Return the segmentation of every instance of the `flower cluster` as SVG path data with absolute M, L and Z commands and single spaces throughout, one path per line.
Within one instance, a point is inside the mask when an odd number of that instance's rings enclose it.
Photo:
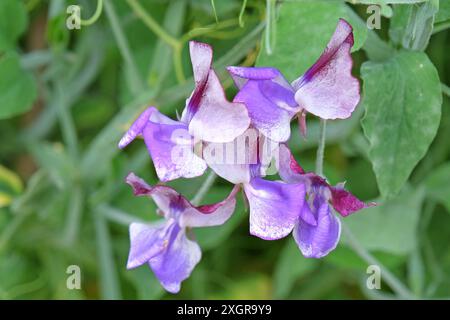
M 350 117 L 360 99 L 358 80 L 351 75 L 352 61 L 350 51 L 353 44 L 352 28 L 346 21 L 341 19 L 325 50 L 313 66 L 303 75 L 290 84 L 278 69 L 267 67 L 227 67 L 239 91 L 232 102 L 228 101 L 216 73 L 212 68 L 213 51 L 209 45 L 190 41 L 190 51 L 195 85 L 179 120 L 173 120 L 163 115 L 154 107 L 147 108 L 131 126 L 118 144 L 122 149 L 141 134 L 154 164 L 159 179 L 164 182 L 180 178 L 190 178 L 202 175 L 208 167 L 218 175 L 235 185 L 228 197 L 219 203 L 196 207 L 174 189 L 164 185 L 150 186 L 131 172 L 126 179 L 137 196 L 147 196 L 153 199 L 159 208 L 158 212 L 164 219 L 155 224 L 130 224 L 131 247 L 127 267 L 131 269 L 147 262 L 164 288 L 171 293 L 179 292 L 182 281 L 187 278 L 201 258 L 201 251 L 193 236 L 191 228 L 221 225 L 229 219 L 235 208 L 237 194 L 241 187 L 249 206 L 250 234 L 266 240 L 282 239 L 291 233 L 304 257 L 321 258 L 336 247 L 340 236 L 340 221 L 332 209 L 345 216 L 368 206 L 343 188 L 343 183 L 333 187 L 322 177 L 312 172 L 306 173 L 293 157 L 286 143 L 290 136 L 290 121 L 297 117 L 302 133 L 306 136 L 306 114 L 311 113 L 323 119 L 342 119 Z M 265 179 L 274 166 L 281 179 L 276 181 Z

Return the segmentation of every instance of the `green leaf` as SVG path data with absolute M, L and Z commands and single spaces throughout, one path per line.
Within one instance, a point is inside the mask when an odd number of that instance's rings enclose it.
M 2 0 L 0 3 L 0 51 L 7 49 L 11 49 L 15 47 L 16 42 L 19 37 L 25 30 L 27 26 L 28 21 L 25 7 L 22 1 L 12 0 Z
M 325 48 L 333 33 L 337 25 L 339 18 L 344 18 L 353 26 L 354 32 L 355 44 L 353 50 L 358 50 L 363 44 L 367 36 L 367 28 L 360 18 L 350 12 L 351 9 L 344 3 L 339 2 L 315 1 L 297 1 L 295 2 L 286 2 L 281 5 L 278 21 L 276 23 L 275 44 L 272 55 L 268 55 L 264 49 L 261 50 L 257 60 L 257 66 L 271 66 L 280 69 L 288 80 L 293 80 L 302 75 L 319 57 Z
M 11 52 L 3 54 L 0 53 L 0 99 L 1 103 L 0 110 L 0 119 L 8 118 L 20 114 L 29 110 L 36 97 L 36 86 L 32 75 L 21 68 L 17 54 Z
M 307 259 L 302 256 L 298 247 L 293 239 L 288 239 L 287 243 L 286 243 L 276 264 L 273 282 L 274 290 L 274 299 L 282 299 L 287 297 L 294 285 L 296 280 L 312 271 L 318 264 L 318 260 L 312 259 Z
M 419 161 L 426 153 L 438 130 L 441 114 L 442 94 L 440 88 L 440 81 L 436 69 L 424 53 L 403 51 L 399 53 L 391 59 L 383 63 L 365 62 L 360 70 L 364 81 L 364 95 L 363 104 L 366 110 L 365 116 L 362 121 L 364 132 L 370 143 L 369 155 L 377 180 L 380 192 L 384 196 L 398 193 Z
M 389 34 L 394 43 L 401 44 L 404 48 L 422 52 L 427 46 L 433 30 L 434 19 L 439 7 L 439 0 L 431 0 L 427 2 L 415 5 L 396 5 L 394 9 L 394 14 L 391 20 Z
M 439 3 L 439 10 L 435 18 L 435 23 L 439 23 L 444 22 L 450 19 L 450 1 L 446 0 L 440 0 Z
M 425 184 L 428 196 L 444 205 L 450 213 L 450 186 L 449 182 L 450 172 L 450 161 L 438 167 L 432 171 L 426 179 Z
M 389 253 L 401 255 L 405 255 L 416 249 L 416 236 L 423 198 L 425 193 L 423 189 L 420 188 L 416 190 L 407 190 L 397 197 L 384 203 L 378 201 L 378 206 L 366 209 L 359 213 L 347 218 L 343 221 L 350 229 L 352 233 L 362 246 L 368 250 L 377 250 Z M 347 240 L 344 234 L 342 241 L 343 244 L 347 244 Z

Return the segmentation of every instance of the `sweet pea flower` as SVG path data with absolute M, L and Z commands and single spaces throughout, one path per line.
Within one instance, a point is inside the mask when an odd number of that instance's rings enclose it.
M 362 209 L 375 205 L 375 203 L 364 203 L 352 194 L 344 189 L 344 185 L 341 183 L 336 186 L 332 186 L 323 178 L 313 173 L 306 173 L 293 157 L 288 147 L 284 144 L 280 144 L 279 155 L 279 174 L 283 181 L 290 183 L 298 183 L 303 182 L 306 188 L 306 195 L 299 219 L 293 231 L 294 238 L 302 253 L 305 257 L 320 258 L 326 255 L 336 247 L 340 237 L 340 232 L 341 228 L 340 221 L 333 212 L 332 207 L 344 217 Z
M 250 234 L 266 240 L 276 240 L 284 237 L 291 233 L 297 222 L 305 201 L 305 185 L 303 181 L 290 183 L 282 181 L 270 181 L 262 178 L 267 174 L 270 161 L 273 157 L 273 153 L 278 147 L 278 143 L 274 142 L 262 135 L 255 128 L 249 128 L 243 135 L 238 137 L 232 142 L 225 144 L 210 143 L 206 145 L 202 155 L 210 168 L 218 175 L 232 183 L 243 186 L 243 190 L 249 206 Z
M 128 259 L 127 268 L 132 269 L 147 262 L 161 284 L 168 292 L 175 293 L 179 292 L 182 281 L 188 278 L 194 268 L 201 259 L 201 251 L 199 246 L 192 238 L 192 231 L 188 228 L 216 226 L 221 225 L 230 218 L 235 208 L 236 202 L 235 197 L 240 188 L 236 185 L 227 198 L 218 203 L 196 207 L 171 187 L 161 185 L 151 186 L 131 172 L 125 180 L 133 188 L 135 196 L 147 196 L 153 199 L 159 208 L 158 213 L 165 217 L 162 221 L 152 224 L 132 223 L 129 228 L 131 245 Z
M 135 121 L 119 142 L 119 148 L 124 148 L 139 135 L 142 135 L 152 159 L 158 176 L 161 181 L 169 181 L 181 177 L 189 178 L 202 175 L 207 167 L 205 161 L 194 153 L 194 146 L 199 142 L 225 143 L 233 140 L 244 132 L 249 127 L 250 121 L 245 104 L 227 101 L 223 89 L 215 72 L 211 67 L 213 52 L 211 47 L 207 44 L 191 41 L 189 45 L 195 83 L 195 88 L 190 97 L 186 102 L 186 106 L 179 121 L 173 120 L 163 115 L 154 107 L 148 107 Z
M 319 59 L 300 77 L 290 84 L 278 69 L 269 67 L 231 67 L 227 68 L 239 90 L 234 99 L 235 102 L 242 102 L 246 104 L 253 126 L 260 130 L 262 134 L 275 141 L 284 142 L 288 140 L 290 135 L 290 122 L 294 117 L 298 117 L 302 134 L 306 135 L 306 126 L 305 119 L 307 111 L 323 119 L 345 119 L 351 116 L 360 99 L 359 82 L 351 73 L 352 65 L 352 58 L 349 51 L 354 44 L 352 26 L 341 18 L 333 35 Z

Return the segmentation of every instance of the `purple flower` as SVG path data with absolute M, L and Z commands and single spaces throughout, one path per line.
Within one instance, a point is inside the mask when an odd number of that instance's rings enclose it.
M 340 221 L 333 213 L 331 206 L 344 217 L 364 208 L 374 206 L 375 203 L 366 204 L 344 189 L 343 184 L 339 184 L 336 186 L 329 185 L 325 179 L 313 173 L 305 173 L 296 161 L 288 148 L 285 144 L 280 144 L 279 155 L 279 174 L 283 180 L 289 183 L 298 183 L 303 182 L 306 189 L 306 195 L 302 210 L 299 216 L 299 220 L 294 229 L 294 238 L 302 253 L 306 257 L 319 258 L 326 255 L 335 248 L 339 240 L 340 234 Z
M 233 140 L 240 135 L 249 127 L 250 121 L 246 107 L 243 103 L 228 102 L 216 73 L 211 67 L 212 59 L 212 48 L 206 44 L 190 41 L 190 52 L 195 83 L 195 88 L 190 97 L 186 102 L 186 106 L 179 121 L 172 120 L 162 114 L 154 107 L 150 107 L 143 112 L 131 126 L 119 142 L 119 148 L 124 148 L 139 135 L 143 135 L 145 143 L 152 158 L 158 176 L 161 181 L 167 181 L 182 177 L 189 178 L 202 175 L 207 166 L 203 159 L 194 153 L 194 145 L 199 142 L 225 143 Z
M 305 194 L 305 186 L 303 182 L 288 183 L 281 181 L 270 181 L 262 178 L 267 172 L 274 150 L 278 149 L 278 143 L 274 142 L 260 134 L 257 130 L 250 128 L 243 135 L 238 137 L 232 142 L 225 144 L 212 143 L 207 145 L 203 153 L 205 160 L 210 168 L 221 177 L 235 184 L 242 184 L 245 196 L 248 201 L 250 214 L 250 234 L 266 240 L 274 240 L 282 238 L 291 233 L 298 219 L 298 215 L 302 210 Z
M 290 122 L 293 117 L 298 116 L 302 133 L 306 133 L 305 115 L 309 112 L 323 119 L 344 119 L 350 117 L 360 99 L 359 86 L 358 80 L 351 75 L 352 61 L 350 51 L 353 44 L 352 26 L 344 20 L 340 19 L 336 29 L 326 48 L 314 65 L 307 70 L 305 74 L 289 84 L 278 69 L 267 67 L 228 67 L 229 72 L 240 90 L 233 100 L 237 102 L 241 102 L 246 104 L 253 125 L 266 136 L 275 141 L 282 142 L 287 141 L 290 135 Z
M 147 196 L 152 198 L 159 208 L 158 212 L 165 218 L 161 221 L 153 224 L 131 223 L 130 228 L 130 249 L 127 267 L 129 269 L 148 263 L 163 287 L 171 293 L 177 293 L 180 289 L 181 282 L 188 278 L 194 268 L 201 258 L 201 251 L 199 246 L 192 238 L 192 231 L 187 228 L 198 227 L 204 227 L 221 225 L 230 218 L 234 210 L 236 202 L 235 197 L 240 188 L 235 186 L 228 197 L 219 203 L 195 207 L 186 199 L 172 188 L 162 185 L 150 186 L 131 172 L 126 178 L 126 182 L 131 185 L 136 196 Z

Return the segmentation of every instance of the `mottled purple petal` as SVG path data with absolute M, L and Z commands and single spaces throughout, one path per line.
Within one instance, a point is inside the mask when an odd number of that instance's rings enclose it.
M 250 124 L 250 119 L 245 105 L 241 103 L 229 102 L 226 97 L 221 84 L 214 70 L 210 70 L 207 83 L 201 98 L 198 102 L 198 108 L 189 123 L 189 133 L 194 137 L 199 140 L 210 142 L 224 143 L 229 142 L 245 132 Z
M 287 140 L 290 135 L 290 122 L 295 113 L 300 110 L 298 105 L 294 98 L 294 92 L 291 86 L 277 69 L 265 67 L 256 68 L 244 67 L 228 67 L 227 69 L 233 78 L 236 85 L 240 90 L 233 100 L 245 103 L 247 107 L 253 125 L 266 136 L 273 140 L 278 142 Z
M 221 225 L 230 218 L 234 211 L 236 203 L 236 195 L 239 190 L 240 186 L 235 186 L 230 193 L 227 198 L 220 202 L 212 204 L 199 206 L 197 207 L 192 204 L 184 197 L 175 190 L 170 187 L 161 185 L 150 186 L 142 179 L 138 177 L 132 172 L 127 176 L 126 181 L 133 189 L 135 196 L 147 196 L 152 198 L 167 219 L 175 219 L 181 227 L 203 227 Z
M 175 293 L 179 292 L 181 284 L 181 282 L 188 278 L 196 265 L 201 260 L 201 252 L 200 248 L 196 242 L 189 239 L 186 234 L 185 230 L 176 225 L 175 225 L 171 231 L 170 237 L 166 243 L 166 247 L 162 253 L 150 259 L 149 264 L 161 284 L 168 292 Z
M 143 112 L 138 117 L 123 136 L 120 141 L 118 145 L 118 147 L 122 149 L 123 148 L 133 141 L 136 137 L 142 133 L 142 131 L 147 124 L 149 120 L 152 113 L 157 110 L 155 107 L 149 107 Z
M 367 204 L 363 202 L 342 187 L 330 187 L 331 195 L 331 203 L 335 210 L 345 217 L 355 212 L 368 207 L 377 205 L 373 202 Z
M 143 129 L 142 133 L 148 150 L 153 161 L 158 177 L 162 181 L 170 181 L 181 177 L 190 178 L 202 175 L 207 167 L 203 159 L 195 155 L 193 147 L 194 141 L 188 131 L 187 125 L 181 122 L 175 121 L 163 115 L 155 110 L 151 115 L 147 124 Z
M 328 201 L 323 200 L 320 205 L 315 208 L 317 224 L 315 226 L 308 223 L 301 219 L 299 219 L 294 229 L 293 236 L 303 255 L 308 258 L 320 258 L 325 256 L 336 247 L 340 237 L 340 232 L 341 228 L 339 219 L 333 214 L 330 207 L 327 202 Z
M 130 269 L 137 267 L 148 262 L 148 260 L 159 254 L 163 251 L 165 246 L 164 244 L 167 240 L 173 225 L 174 220 L 168 222 L 164 221 L 150 225 L 139 223 L 132 223 L 129 228 L 130 242 L 130 250 L 127 264 L 127 268 Z
M 190 41 L 189 44 L 190 54 L 193 71 L 194 81 L 195 79 L 196 86 L 200 86 L 207 81 L 208 75 L 211 68 L 213 55 L 213 50 L 211 46 L 205 43 L 198 42 L 194 41 Z
M 233 213 L 236 205 L 236 195 L 240 188 L 237 184 L 232 190 L 226 199 L 220 202 L 214 204 L 204 205 L 197 207 L 191 206 L 185 209 L 180 216 L 179 223 L 181 227 L 204 227 L 221 225 L 229 219 Z
M 331 39 L 323 53 L 313 66 L 300 78 L 294 81 L 292 85 L 296 91 L 295 98 L 300 107 L 304 108 L 309 112 L 324 119 L 344 119 L 350 117 L 360 99 L 359 86 L 358 80 L 351 75 L 352 63 L 352 58 L 350 52 L 353 42 L 353 34 L 351 25 L 341 18 Z
M 305 188 L 303 184 L 288 184 L 278 181 L 269 181 L 259 178 L 255 178 L 248 184 L 244 185 L 245 193 L 249 202 L 250 210 L 250 233 L 265 240 L 274 240 L 282 238 L 288 235 L 292 230 L 300 214 L 304 202 L 305 192 Z

